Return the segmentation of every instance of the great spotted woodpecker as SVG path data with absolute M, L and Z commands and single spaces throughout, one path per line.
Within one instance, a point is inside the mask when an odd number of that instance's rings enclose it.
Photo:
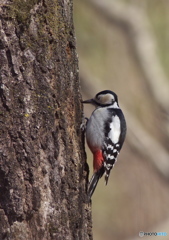
M 86 131 L 86 137 L 87 143 L 90 149 L 93 154 L 93 163 L 94 173 L 89 183 L 88 192 L 88 196 L 90 200 L 96 187 L 99 180 L 105 172 L 105 181 L 107 186 L 110 172 L 116 161 L 125 139 L 126 133 L 126 122 L 122 111 L 119 106 L 118 102 L 118 98 L 116 94 L 110 90 L 106 90 L 100 92 L 92 99 L 87 100 L 82 103 L 88 103 L 93 104 L 96 108 L 87 122 Z

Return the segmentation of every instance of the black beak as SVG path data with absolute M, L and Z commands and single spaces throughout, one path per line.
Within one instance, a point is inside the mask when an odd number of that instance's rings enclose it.
M 93 99 L 89 99 L 89 100 L 82 101 L 82 103 L 93 104 L 94 104 L 94 100 Z

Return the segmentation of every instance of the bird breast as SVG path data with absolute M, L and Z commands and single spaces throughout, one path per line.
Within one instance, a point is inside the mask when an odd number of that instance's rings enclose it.
M 107 118 L 108 120 L 108 112 L 103 108 L 97 108 L 92 114 L 89 120 L 88 121 L 86 131 L 86 135 L 87 143 L 92 152 L 96 152 L 97 150 L 102 149 L 103 144 L 105 136 L 104 134 L 105 122 Z

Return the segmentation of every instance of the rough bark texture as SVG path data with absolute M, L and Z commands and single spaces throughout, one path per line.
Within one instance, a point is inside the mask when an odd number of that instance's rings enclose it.
M 86 186 L 88 170 L 85 160 L 83 137 L 80 128 L 82 118 L 81 97 L 79 91 L 78 64 L 72 14 L 72 1 L 46 0 L 15 0 L 11 1 L 3 0 L 0 5 L 0 78 L 1 82 L 0 89 L 0 174 L 0 239 L 48 240 L 55 239 L 59 240 L 68 239 L 84 240 L 92 239 L 91 228 L 91 217 L 90 208 L 86 202 Z

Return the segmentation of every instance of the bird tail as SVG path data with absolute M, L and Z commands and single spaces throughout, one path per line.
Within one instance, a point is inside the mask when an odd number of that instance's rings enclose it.
M 101 168 L 101 169 L 94 173 L 89 183 L 88 192 L 88 196 L 89 202 L 94 192 L 100 178 L 103 176 L 104 172 L 104 167 Z
M 105 170 L 105 185 L 107 185 L 109 179 L 110 173 L 110 172 L 112 168 L 111 169 L 109 168 Z

